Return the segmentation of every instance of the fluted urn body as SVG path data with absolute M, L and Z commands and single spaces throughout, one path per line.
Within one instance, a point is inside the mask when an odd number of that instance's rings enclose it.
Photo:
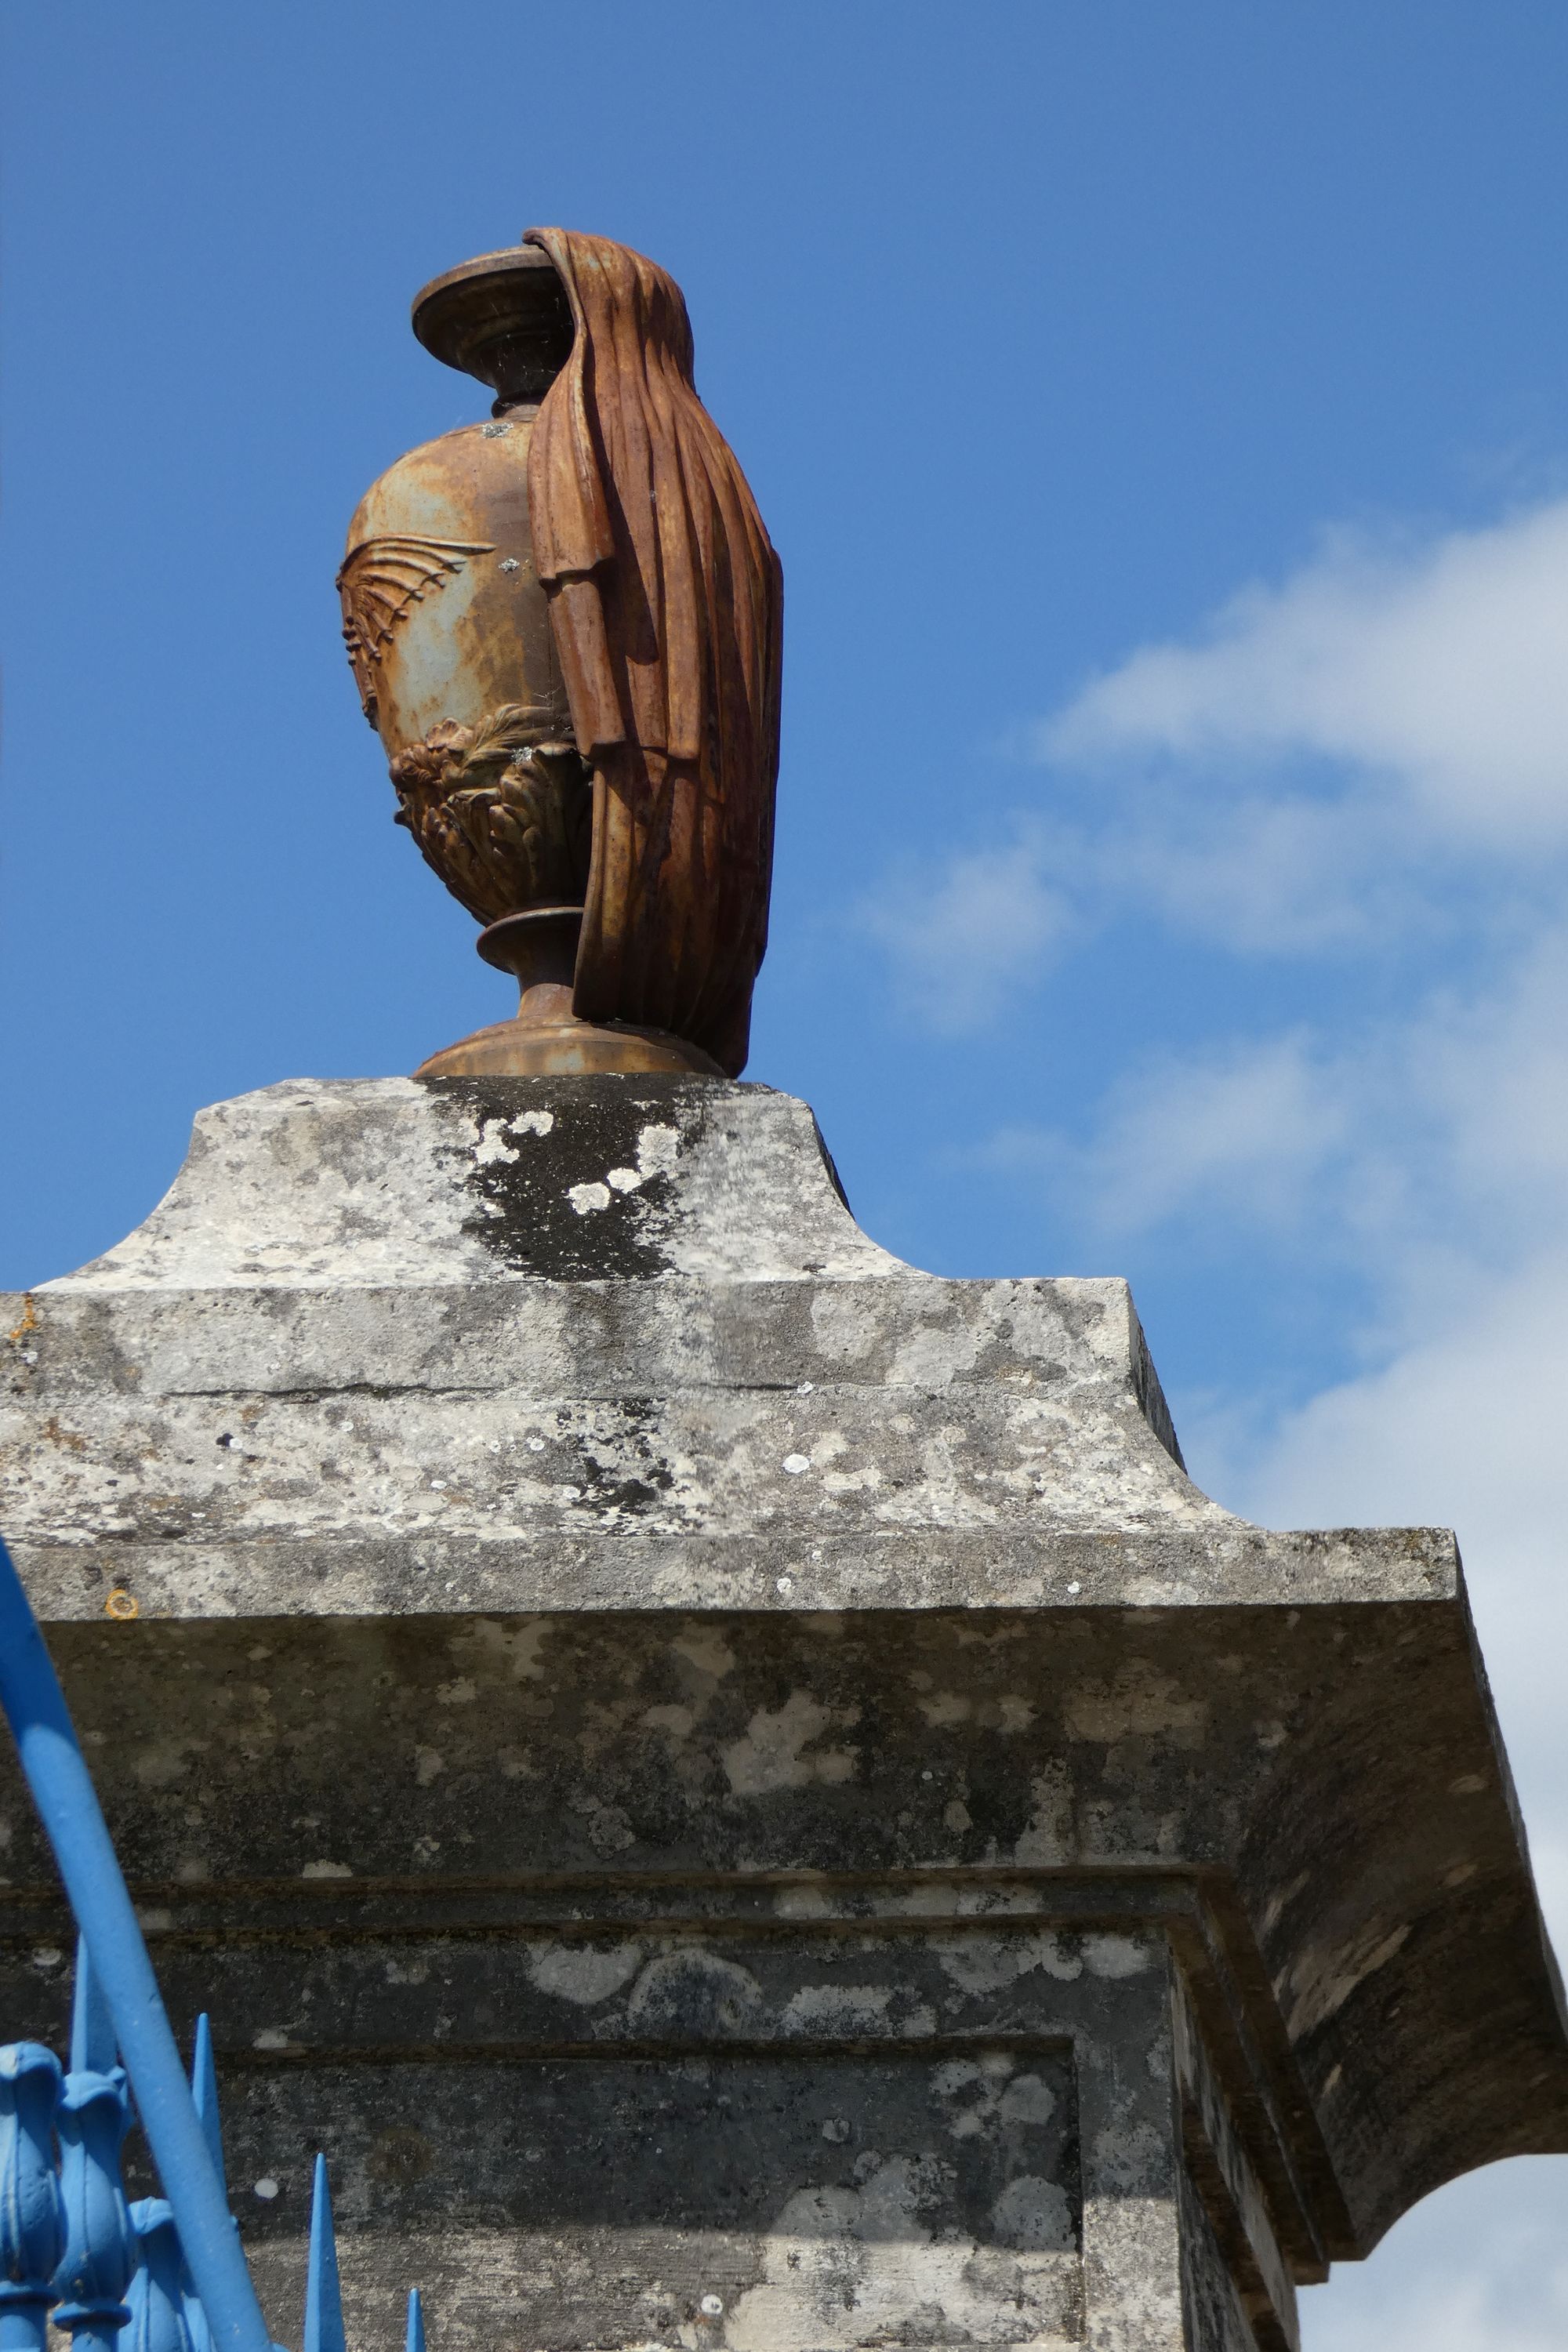
M 351 522 L 341 579 L 347 646 L 367 716 L 394 761 L 447 724 L 479 729 L 496 710 L 510 705 L 527 713 L 544 739 L 571 739 L 571 722 L 543 589 L 535 572 L 528 499 L 528 455 L 536 409 L 532 404 L 458 429 L 400 457 L 366 492 Z

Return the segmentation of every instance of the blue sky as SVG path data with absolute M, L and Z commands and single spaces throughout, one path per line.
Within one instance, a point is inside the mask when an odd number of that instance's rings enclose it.
M 19 1286 L 81 1263 L 139 1221 L 173 1175 L 197 1106 L 284 1076 L 391 1074 L 508 1008 L 463 916 L 413 856 L 342 657 L 331 575 L 360 491 L 403 448 L 481 412 L 482 394 L 414 345 L 406 303 L 426 278 L 540 221 L 602 230 L 655 255 L 687 289 L 703 394 L 744 463 L 786 566 L 786 677 L 777 887 L 749 1074 L 814 1101 L 864 1224 L 896 1251 L 941 1273 L 1127 1272 L 1197 1476 L 1225 1501 L 1277 1525 L 1390 1519 L 1456 1523 L 1560 1941 L 1568 1927 L 1568 1813 L 1556 1683 L 1568 1630 L 1557 1551 L 1568 1506 L 1559 1400 L 1568 1370 L 1568 324 L 1564 315 L 1568 15 L 1525 0 L 1036 5 L 530 5 L 54 6 L 5 13 L 0 295 L 5 662 L 0 1281 Z M 1409 2219 L 1368 2268 L 1307 2299 L 1311 2352 L 1560 2345 L 1568 2326 L 1568 2168 L 1547 2163 L 1460 2185 Z

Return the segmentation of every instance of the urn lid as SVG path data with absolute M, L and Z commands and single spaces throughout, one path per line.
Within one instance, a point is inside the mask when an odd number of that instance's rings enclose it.
M 495 411 L 542 399 L 570 355 L 574 329 L 564 289 L 550 258 L 542 248 L 526 245 L 483 255 L 464 262 L 425 286 L 414 299 L 411 322 L 417 340 L 438 359 L 489 385 L 496 392 Z

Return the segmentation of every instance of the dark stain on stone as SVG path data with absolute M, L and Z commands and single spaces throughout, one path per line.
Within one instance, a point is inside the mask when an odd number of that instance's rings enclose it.
M 675 1475 L 652 1438 L 660 1420 L 652 1400 L 633 1398 L 620 1401 L 621 1428 L 612 1435 L 579 1439 L 576 1471 L 584 1491 L 584 1501 L 597 1511 L 619 1510 L 631 1515 L 644 1511 L 675 1487 Z
M 669 1270 L 669 1259 L 658 1238 L 659 1212 L 670 1204 L 669 1177 L 655 1173 L 624 1194 L 606 1184 L 610 1170 L 638 1167 L 638 1139 L 648 1125 L 673 1127 L 680 1136 L 683 1155 L 701 1133 L 706 1113 L 706 1081 L 653 1075 L 607 1086 L 603 1079 L 446 1078 L 421 1080 L 434 1095 L 461 1105 L 482 1133 L 488 1122 L 499 1122 L 505 1148 L 517 1155 L 467 1166 L 464 1178 L 477 1202 L 465 1226 L 508 1270 L 560 1281 L 651 1277 Z M 549 1112 L 552 1123 L 545 1134 L 507 1132 L 512 1120 L 530 1111 Z M 579 1209 L 570 1195 L 580 1185 L 604 1186 L 610 1193 L 606 1206 Z

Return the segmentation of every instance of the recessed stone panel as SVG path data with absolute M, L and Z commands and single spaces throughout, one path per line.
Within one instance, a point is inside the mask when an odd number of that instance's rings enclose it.
M 302 2263 L 310 2162 L 319 2145 L 329 2151 L 351 2299 L 366 2341 L 392 2340 L 395 2291 L 385 2241 L 400 2245 L 447 2341 L 497 2340 L 563 2351 L 649 2344 L 766 2352 L 894 2345 L 1066 2346 L 1080 2341 L 1080 2200 L 1076 2088 L 1068 2053 L 1048 2046 L 1031 2053 L 975 2046 L 962 2054 L 723 2055 L 525 2061 L 502 2068 L 396 2065 L 360 2070 L 300 2067 L 238 2084 L 227 2103 L 231 2170 L 245 2205 L 245 2233 L 273 2291 L 275 2327 L 290 2323 Z M 258 2200 L 256 2179 L 279 2189 Z

